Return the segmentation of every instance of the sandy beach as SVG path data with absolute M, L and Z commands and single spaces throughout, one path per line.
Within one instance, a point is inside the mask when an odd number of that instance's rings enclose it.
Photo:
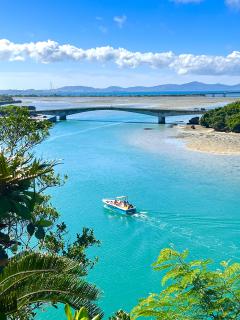
M 176 138 L 181 139 L 186 142 L 186 146 L 191 150 L 195 151 L 212 153 L 226 155 L 240 155 L 240 134 L 236 133 L 217 132 L 213 129 L 208 129 L 201 126 L 195 126 L 196 129 L 193 129 L 188 125 L 184 126 L 178 126 L 177 134 Z
M 196 152 L 200 152 L 219 155 L 233 155 L 240 156 L 240 134 L 234 133 L 217 132 L 212 129 L 208 129 L 198 125 L 195 126 L 196 130 L 192 129 L 190 125 L 178 125 L 171 128 L 167 127 L 162 130 L 152 127 L 147 130 L 143 130 L 134 133 L 128 140 L 130 144 L 150 152 L 160 154 L 165 150 L 169 152 L 175 152 L 177 146 L 181 148 L 186 148 L 189 150 Z
M 59 108 L 60 110 L 63 106 L 74 107 L 80 107 L 103 106 L 118 106 L 125 107 L 129 106 L 136 107 L 146 107 L 162 109 L 182 109 L 205 108 L 212 108 L 222 106 L 228 103 L 234 102 L 240 98 L 234 97 L 215 97 L 193 96 L 158 96 L 124 97 L 120 97 L 114 96 L 112 97 L 25 97 L 21 98 L 23 105 L 35 105 L 39 109 L 46 109 L 54 105 L 54 108 Z

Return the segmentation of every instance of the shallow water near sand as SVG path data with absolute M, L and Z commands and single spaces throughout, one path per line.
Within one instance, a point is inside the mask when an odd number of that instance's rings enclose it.
M 99 303 L 105 312 L 106 318 L 118 309 L 122 308 L 128 311 L 136 304 L 138 299 L 145 296 L 150 292 L 157 292 L 161 289 L 159 274 L 152 271 L 151 266 L 162 248 L 173 244 L 177 250 L 189 249 L 191 259 L 210 257 L 217 262 L 231 258 L 239 262 L 240 208 L 239 186 L 240 180 L 240 157 L 219 156 L 188 151 L 182 143 L 172 138 L 174 128 L 153 123 L 154 119 L 150 117 L 113 112 L 93 113 L 74 117 L 68 121 L 57 123 L 52 130 L 50 138 L 38 148 L 38 154 L 50 159 L 62 159 L 63 164 L 56 169 L 60 172 L 68 174 L 69 179 L 65 185 L 52 191 L 53 203 L 62 214 L 62 218 L 68 225 L 72 235 L 80 232 L 83 226 L 93 228 L 97 238 L 101 240 L 101 247 L 89 250 L 89 255 L 98 255 L 99 261 L 89 274 L 88 279 L 97 284 L 102 291 L 102 297 Z M 138 209 L 138 214 L 132 217 L 122 217 L 103 208 L 101 198 L 127 194 Z M 65 319 L 62 310 L 51 309 L 38 315 L 37 319 Z M 143 130 L 147 127 L 154 130 Z M 153 122 L 147 124 L 142 121 Z

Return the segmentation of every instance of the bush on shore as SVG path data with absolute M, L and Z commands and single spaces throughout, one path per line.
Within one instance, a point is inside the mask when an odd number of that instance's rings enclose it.
M 209 111 L 203 115 L 200 121 L 200 124 L 208 128 L 212 128 L 218 131 L 229 132 L 235 132 L 240 133 L 240 101 L 238 101 L 227 105 L 223 107 L 218 108 Z

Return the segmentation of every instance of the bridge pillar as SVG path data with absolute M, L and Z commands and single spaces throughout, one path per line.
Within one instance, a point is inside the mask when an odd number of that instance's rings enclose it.
M 158 124 L 165 124 L 166 123 L 165 120 L 165 116 L 159 115 L 158 116 Z
M 66 120 L 66 114 L 62 114 L 59 116 L 59 120 Z
M 48 120 L 50 120 L 48 121 L 55 123 L 53 122 L 57 122 L 57 117 L 55 116 L 50 116 Z

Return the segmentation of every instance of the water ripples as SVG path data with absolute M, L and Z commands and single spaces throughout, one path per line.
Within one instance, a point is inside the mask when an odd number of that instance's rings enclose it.
M 240 237 L 240 219 L 231 219 L 227 220 L 223 218 L 209 217 L 198 215 L 189 215 L 180 213 L 160 212 L 151 212 L 151 216 L 147 211 L 141 212 L 140 212 L 132 216 L 132 218 L 145 224 L 146 226 L 163 231 L 168 233 L 169 238 L 174 238 L 176 243 L 176 238 L 182 238 L 195 244 L 196 246 L 205 247 L 211 250 L 218 251 L 222 248 L 230 253 L 232 257 L 239 259 L 239 257 L 235 256 L 235 253 L 239 252 L 240 248 L 236 242 L 236 234 Z M 226 227 L 233 233 L 235 234 L 234 241 L 230 240 L 222 239 L 223 231 Z M 216 236 L 217 233 L 220 236 Z

